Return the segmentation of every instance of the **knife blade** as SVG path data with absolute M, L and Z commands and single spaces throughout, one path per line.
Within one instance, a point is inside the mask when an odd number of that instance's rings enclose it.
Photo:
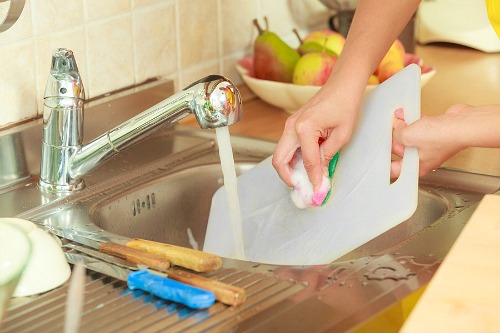
M 169 268 L 171 264 L 169 260 L 157 254 L 142 250 L 131 248 L 124 245 L 108 242 L 101 242 L 85 237 L 79 235 L 75 232 L 52 226 L 44 226 L 44 228 L 59 236 L 96 249 L 101 252 L 117 256 L 130 262 L 136 264 L 144 265 L 159 271 L 165 271 Z
M 55 226 L 42 225 L 42 227 L 47 228 L 59 236 L 69 239 L 82 244 L 96 248 L 99 244 L 110 243 L 123 245 L 127 247 L 154 253 L 168 260 L 171 264 L 192 270 L 198 272 L 207 272 L 216 270 L 222 268 L 222 261 L 221 257 L 210 253 L 179 246 L 152 241 L 141 239 L 132 239 L 120 236 L 111 238 L 95 233 L 84 232 L 73 229 L 71 230 Z
M 245 289 L 235 286 L 183 270 L 179 269 L 170 268 L 162 271 L 170 278 L 193 286 L 212 291 L 215 295 L 216 299 L 220 302 L 228 305 L 235 306 L 242 304 L 246 299 L 246 294 Z M 99 251 L 69 243 L 63 246 L 74 249 L 88 255 L 125 268 L 132 270 L 137 270 L 140 268 L 124 262 L 113 256 L 107 257 L 108 255 Z M 99 242 L 80 235 L 75 232 L 65 232 L 62 228 L 52 227 L 50 229 L 57 235 L 64 238 L 73 240 L 78 243 L 96 248 Z
M 75 253 L 65 252 L 66 257 L 68 261 L 73 264 L 80 264 L 91 270 L 107 275 L 126 282 L 129 289 L 133 290 L 140 289 L 163 299 L 176 302 L 187 306 L 194 309 L 201 309 L 209 307 L 215 303 L 215 296 L 213 292 L 196 287 L 170 279 L 157 273 L 153 273 L 147 270 L 132 271 L 125 268 L 114 265 L 89 256 Z
M 79 252 L 92 257 L 114 265 L 125 268 L 131 271 L 136 271 L 143 268 L 135 264 L 116 256 L 107 254 L 86 246 L 71 242 L 67 242 L 62 245 L 64 251 L 74 250 L 78 253 Z

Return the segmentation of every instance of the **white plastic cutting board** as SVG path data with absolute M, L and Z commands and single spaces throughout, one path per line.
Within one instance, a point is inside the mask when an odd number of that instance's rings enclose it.
M 341 150 L 333 181 L 332 193 L 328 202 L 322 207 L 302 210 L 295 207 L 290 198 L 290 190 L 280 179 L 271 164 L 271 156 L 238 178 L 238 189 L 242 216 L 244 244 L 246 259 L 257 262 L 289 265 L 327 264 L 409 218 L 417 208 L 418 190 L 418 153 L 416 148 L 406 148 L 400 178 L 391 184 L 390 177 L 392 126 L 394 111 L 402 106 L 408 124 L 420 118 L 420 68 L 416 65 L 410 65 L 372 91 L 365 95 L 358 126 L 350 142 Z M 235 253 L 225 188 L 221 187 L 214 195 L 203 250 L 234 259 Z

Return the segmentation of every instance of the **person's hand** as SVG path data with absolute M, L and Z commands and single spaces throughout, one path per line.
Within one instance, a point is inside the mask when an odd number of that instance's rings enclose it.
M 395 119 L 393 127 L 393 136 L 392 153 L 400 157 L 403 157 L 405 147 L 417 147 L 419 155 L 419 176 L 422 176 L 435 169 L 448 159 L 466 147 L 456 138 L 461 134 L 454 131 L 454 118 L 459 114 L 464 112 L 469 106 L 465 105 L 457 105 L 452 107 L 445 113 L 441 115 L 424 117 L 407 126 L 404 120 L 404 109 L 399 109 L 395 111 Z M 397 160 L 391 162 L 391 178 L 396 178 L 400 176 L 402 160 Z
M 410 19 L 417 8 L 420 0 L 360 0 L 344 46 L 327 81 L 313 98 L 296 113 L 287 120 L 283 134 L 279 141 L 273 157 L 273 165 L 281 178 L 288 186 L 292 186 L 291 179 L 291 167 L 295 151 L 300 147 L 305 168 L 316 194 L 319 190 L 322 178 L 325 173 L 332 158 L 350 139 L 357 120 L 360 105 L 369 78 L 374 72 L 389 48 Z M 322 151 L 320 154 L 320 142 Z
M 273 157 L 273 165 L 281 178 L 288 186 L 292 187 L 291 176 L 295 152 L 299 147 L 301 150 L 305 169 L 316 193 L 319 189 L 323 175 L 328 175 L 328 164 L 336 153 L 351 137 L 357 118 L 359 103 L 354 99 L 346 101 L 342 98 L 338 98 L 327 92 L 327 89 L 321 89 L 311 100 L 298 111 L 287 119 L 283 134 L 279 141 Z

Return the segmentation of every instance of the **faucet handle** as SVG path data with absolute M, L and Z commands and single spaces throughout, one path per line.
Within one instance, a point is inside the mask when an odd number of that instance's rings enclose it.
M 62 48 L 53 50 L 51 68 L 45 91 L 45 99 L 52 97 L 63 98 L 74 98 L 84 100 L 85 96 L 84 88 L 73 52 L 70 50 Z
M 198 122 L 201 128 L 215 128 L 232 125 L 240 120 L 242 116 L 242 102 L 240 93 L 236 86 L 228 79 L 220 75 L 210 75 L 200 80 L 195 82 L 183 90 L 192 90 L 194 93 L 194 98 L 192 102 L 192 106 Z

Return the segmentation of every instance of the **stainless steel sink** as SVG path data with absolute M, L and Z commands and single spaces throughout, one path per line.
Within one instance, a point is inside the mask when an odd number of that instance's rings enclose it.
M 138 186 L 134 184 L 116 196 L 105 199 L 93 206 L 91 217 L 92 221 L 104 230 L 117 234 L 133 238 L 142 238 L 190 247 L 194 244 L 201 249 L 203 245 L 209 216 L 212 196 L 223 183 L 223 177 L 219 163 L 199 165 L 171 173 Z M 358 258 L 385 250 L 399 244 L 431 224 L 445 214 L 447 210 L 447 203 L 445 199 L 431 191 L 420 190 L 418 208 L 412 217 L 379 237 L 348 254 L 344 258 Z M 255 164 L 249 163 L 237 163 L 237 173 L 243 173 Z
M 277 266 L 224 258 L 223 269 L 205 275 L 246 288 L 248 301 L 234 309 L 218 303 L 206 311 L 194 311 L 140 295 L 131 296 L 123 283 L 89 272 L 87 278 L 87 302 L 82 331 L 105 332 L 120 330 L 148 332 L 159 331 L 305 332 L 348 331 L 398 303 L 427 284 L 485 193 L 500 193 L 500 177 L 475 174 L 453 170 L 439 169 L 420 179 L 418 209 L 410 219 L 330 264 L 319 266 Z M 212 195 L 223 184 L 214 132 L 177 126 L 156 135 L 112 159 L 86 177 L 87 187 L 79 192 L 63 196 L 41 192 L 36 185 L 38 179 L 36 174 L 9 187 L 0 189 L 0 211 L 3 215 L 25 218 L 41 224 L 60 227 L 112 241 L 135 237 L 202 249 Z M 2 332 L 42 331 L 49 326 L 60 332 L 63 312 L 53 310 L 65 302 L 66 285 L 43 295 L 12 302 Z M 238 173 L 244 172 L 273 152 L 276 143 L 242 137 L 233 137 L 232 141 Z M 94 117 L 90 132 L 98 132 L 110 116 L 119 114 L 114 107 L 128 106 L 134 113 L 134 100 L 143 101 L 142 93 L 152 93 L 147 90 L 87 109 L 88 114 Z M 23 132 L 24 142 L 34 144 L 24 149 L 28 153 L 37 149 L 36 127 Z M 36 169 L 36 163 L 28 165 L 29 170 Z M 32 156 L 27 156 L 26 160 L 37 160 Z
M 123 236 L 148 239 L 160 242 L 192 247 L 195 241 L 200 249 L 202 248 L 208 221 L 211 200 L 214 193 L 223 183 L 220 164 L 207 164 L 193 167 L 170 174 L 142 185 L 138 188 L 134 187 L 127 190 L 118 197 L 98 203 L 92 210 L 92 221 L 105 230 Z M 236 165 L 238 174 L 254 166 L 250 163 L 240 163 Z

